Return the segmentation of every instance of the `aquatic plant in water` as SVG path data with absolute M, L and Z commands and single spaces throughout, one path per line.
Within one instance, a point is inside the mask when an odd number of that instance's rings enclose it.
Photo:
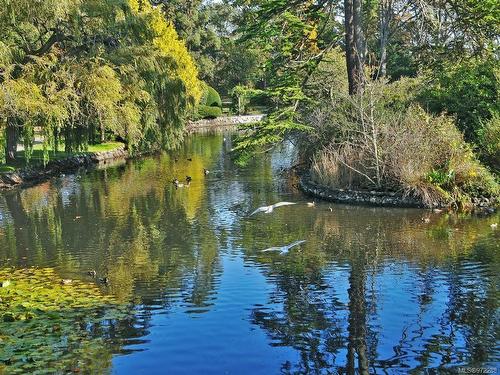
M 112 296 L 104 295 L 95 284 L 76 280 L 62 280 L 52 268 L 27 268 L 21 269 L 5 268 L 0 271 L 0 373 L 44 373 L 91 372 L 101 372 L 110 367 L 112 353 L 118 350 L 117 345 L 106 339 L 106 331 L 111 329 L 115 322 L 127 316 L 127 306 L 118 304 Z

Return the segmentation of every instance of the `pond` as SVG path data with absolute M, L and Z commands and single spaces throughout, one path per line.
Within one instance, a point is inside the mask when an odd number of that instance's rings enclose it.
M 255 158 L 247 168 L 236 168 L 230 156 L 232 137 L 231 133 L 189 136 L 181 150 L 59 177 L 30 188 L 0 194 L 0 278 L 14 278 L 14 272 L 29 272 L 30 277 L 56 281 L 50 286 L 15 282 L 5 288 L 34 285 L 25 298 L 41 293 L 53 302 L 55 317 L 39 306 L 33 319 L 0 322 L 0 373 L 46 372 L 50 373 L 183 374 L 247 374 L 420 373 L 429 368 L 456 371 L 460 366 L 497 368 L 500 357 L 498 294 L 500 255 L 499 231 L 490 226 L 500 220 L 499 214 L 484 218 L 414 209 L 392 209 L 339 205 L 318 201 L 313 208 L 283 172 L 293 158 L 292 146 Z M 74 280 L 70 295 L 92 291 L 100 305 L 93 310 L 68 297 L 58 297 L 68 290 L 59 280 Z M 287 200 L 298 204 L 276 208 L 273 213 L 249 215 L 256 207 Z M 261 250 L 301 240 L 307 241 L 284 254 Z M 189 187 L 175 188 L 171 180 L 189 175 L 193 178 Z M 102 301 L 119 307 L 119 313 L 110 312 Z M 58 290 L 54 297 L 45 289 Z M 32 307 L 20 304 L 20 310 Z

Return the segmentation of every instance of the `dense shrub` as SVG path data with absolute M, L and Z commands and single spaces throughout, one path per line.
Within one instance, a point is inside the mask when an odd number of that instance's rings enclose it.
M 497 197 L 499 192 L 498 184 L 491 175 L 476 159 L 470 146 L 465 142 L 461 133 L 455 126 L 453 118 L 442 115 L 436 116 L 427 114 L 418 104 L 412 103 L 412 97 L 418 86 L 418 80 L 408 79 L 389 84 L 385 82 L 372 82 L 368 84 L 363 94 L 353 97 L 342 94 L 332 94 L 332 106 L 323 105 L 317 108 L 309 118 L 315 130 L 303 141 L 310 144 L 305 149 L 313 150 L 311 171 L 313 179 L 322 184 L 338 188 L 392 190 L 419 197 L 429 206 L 440 204 L 455 204 L 462 207 L 470 206 L 472 197 L 480 196 Z
M 205 89 L 201 104 L 204 105 L 212 107 L 218 107 L 222 108 L 222 101 L 219 94 L 218 93 L 215 89 L 207 85 Z
M 443 65 L 440 70 L 435 70 L 429 78 L 428 83 L 419 98 L 424 107 L 435 113 L 445 112 L 456 117 L 458 127 L 464 134 L 467 141 L 480 144 L 480 131 L 483 123 L 489 120 L 494 113 L 500 113 L 500 103 L 499 99 L 500 87 L 498 63 L 494 57 L 487 60 L 470 60 L 456 64 Z
M 221 116 L 222 114 L 222 110 L 221 108 L 216 106 L 212 106 L 200 105 L 198 108 L 198 117 L 204 119 L 213 119 Z
M 490 120 L 482 122 L 478 134 L 478 143 L 480 147 L 480 151 L 483 159 L 495 170 L 495 172 L 500 174 L 500 112 L 495 112 Z

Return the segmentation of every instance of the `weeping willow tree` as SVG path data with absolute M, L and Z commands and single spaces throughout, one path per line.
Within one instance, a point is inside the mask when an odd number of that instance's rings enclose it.
M 195 65 L 184 44 L 178 37 L 173 27 L 163 19 L 160 9 L 151 6 L 148 1 L 134 0 L 47 0 L 43 2 L 0 0 L 0 131 L 5 160 L 15 160 L 18 142 L 23 141 L 28 161 L 35 139 L 35 133 L 41 133 L 45 158 L 50 158 L 49 150 L 58 150 L 63 144 L 66 152 L 84 151 L 89 144 L 104 142 L 110 139 L 121 139 L 133 151 L 145 151 L 173 146 L 180 141 L 185 118 L 201 98 L 201 87 Z

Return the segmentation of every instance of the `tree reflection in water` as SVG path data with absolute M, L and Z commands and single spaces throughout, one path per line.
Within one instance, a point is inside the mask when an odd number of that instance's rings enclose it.
M 308 238 L 302 249 L 287 256 L 272 256 L 249 252 L 248 261 L 264 264 L 266 277 L 278 286 L 266 305 L 254 308 L 251 316 L 253 323 L 265 329 L 275 346 L 291 346 L 300 351 L 300 363 L 283 362 L 282 373 L 327 373 L 366 374 L 380 370 L 423 371 L 431 367 L 443 368 L 461 363 L 478 365 L 492 362 L 499 354 L 496 343 L 499 325 L 496 313 L 498 276 L 494 269 L 499 263 L 498 241 L 491 239 L 497 235 L 491 232 L 485 222 L 444 215 L 436 218 L 432 225 L 424 226 L 410 210 L 406 216 L 393 211 L 340 206 L 335 213 L 324 211 L 288 224 L 288 228 L 283 228 L 279 217 L 267 222 L 266 232 L 255 235 L 265 237 L 271 245 L 280 243 L 280 233 L 294 233 L 285 242 L 300 238 Z M 244 239 L 259 231 L 254 222 L 248 222 L 244 229 Z M 307 234 L 308 220 L 312 220 L 313 234 Z M 355 215 L 360 209 L 366 214 L 362 217 Z M 391 341 L 391 352 L 385 349 Z
M 131 306 L 133 313 L 123 320 L 104 319 L 88 329 L 90 336 L 106 340 L 109 360 L 112 353 L 126 353 L 152 347 L 147 341 L 155 329 L 153 320 L 163 313 L 177 323 L 187 315 L 209 319 L 230 309 L 233 296 L 223 288 L 221 278 L 228 272 L 227 263 L 234 260 L 262 275 L 269 290 L 261 291 L 265 304 L 251 293 L 238 318 L 245 333 L 253 338 L 257 336 L 250 326 L 268 334 L 262 352 L 268 362 L 279 361 L 272 354 L 285 353 L 279 363 L 282 373 L 349 373 L 424 371 L 428 368 L 444 368 L 460 365 L 488 365 L 499 359 L 498 340 L 498 267 L 500 260 L 498 233 L 490 230 L 489 223 L 498 220 L 498 216 L 485 220 L 448 215 L 434 215 L 430 224 L 421 223 L 421 211 L 338 206 L 331 212 L 319 202 L 315 208 L 306 208 L 304 197 L 276 177 L 281 157 L 256 158 L 247 170 L 236 169 L 229 155 L 230 139 L 223 145 L 222 136 L 190 137 L 182 150 L 172 154 L 145 158 L 107 169 L 55 179 L 32 188 L 0 195 L 0 262 L 10 265 L 55 267 L 62 277 L 97 282 L 85 273 L 94 268 L 100 276 L 107 275 L 112 282 L 99 288 Z M 257 218 L 246 218 L 248 212 L 264 203 L 291 199 L 300 203 Z M 303 239 L 308 242 L 284 256 L 259 251 Z M 248 348 L 242 345 L 219 355 L 236 366 Z M 183 179 L 188 174 L 194 179 L 189 189 L 175 189 L 171 183 L 173 178 Z M 244 289 L 248 280 L 239 273 L 231 283 L 236 290 Z M 197 353 L 197 341 L 181 343 Z M 205 167 L 211 170 L 209 177 L 202 174 Z M 193 364 L 204 356 L 193 355 Z M 227 340 L 222 334 L 213 340 Z
M 356 259 L 352 262 L 349 278 L 349 288 L 348 292 L 349 298 L 348 352 L 346 373 L 351 374 L 356 373 L 356 367 L 360 374 L 368 374 L 368 367 L 369 361 L 367 355 L 366 328 L 366 312 L 365 289 L 366 279 L 365 254 L 357 255 Z

